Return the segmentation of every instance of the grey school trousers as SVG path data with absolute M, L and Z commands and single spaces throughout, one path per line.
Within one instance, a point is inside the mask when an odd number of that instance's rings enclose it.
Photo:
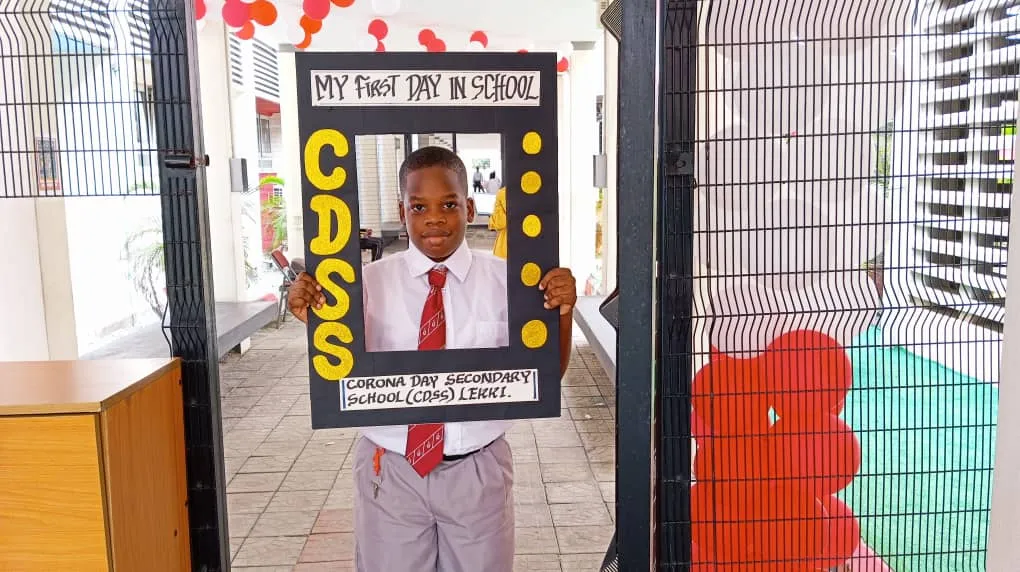
M 362 437 L 356 446 L 354 462 L 356 566 L 357 572 L 512 572 L 514 548 L 513 464 L 509 445 L 502 437 L 482 450 L 460 460 L 442 463 L 425 478 L 419 476 L 402 455 L 387 450 L 381 458 L 379 476 L 374 469 L 375 444 Z

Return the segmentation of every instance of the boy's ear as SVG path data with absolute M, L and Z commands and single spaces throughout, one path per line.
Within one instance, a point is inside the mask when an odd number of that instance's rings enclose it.
M 476 215 L 476 210 L 475 203 L 473 197 L 468 197 L 466 202 L 467 206 L 467 223 L 473 223 L 475 219 Z
M 405 208 L 403 200 L 398 202 L 399 219 L 402 224 L 406 224 L 405 215 Z

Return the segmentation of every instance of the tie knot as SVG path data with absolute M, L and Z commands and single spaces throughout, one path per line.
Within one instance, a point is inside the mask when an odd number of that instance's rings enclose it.
M 447 275 L 447 269 L 443 266 L 437 266 L 429 271 L 428 276 L 429 286 L 442 289 L 445 285 Z

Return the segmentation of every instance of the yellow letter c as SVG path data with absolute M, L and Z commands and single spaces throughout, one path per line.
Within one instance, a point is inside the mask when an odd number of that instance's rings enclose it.
M 346 182 L 346 170 L 341 167 L 336 167 L 330 175 L 323 174 L 320 163 L 321 149 L 327 145 L 332 146 L 336 157 L 346 157 L 349 151 L 349 146 L 346 137 L 338 131 L 331 129 L 320 129 L 312 134 L 306 142 L 304 153 L 305 174 L 311 183 L 317 188 L 324 191 L 330 191 L 338 189 Z

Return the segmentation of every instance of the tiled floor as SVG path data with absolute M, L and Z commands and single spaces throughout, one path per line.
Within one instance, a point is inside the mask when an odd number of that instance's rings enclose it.
M 221 364 L 225 451 L 228 486 L 229 527 L 234 570 L 244 571 L 332 571 L 353 570 L 351 451 L 357 435 L 353 429 L 314 430 L 310 429 L 306 342 L 301 325 L 290 319 L 278 330 L 270 326 L 253 337 L 251 349 L 243 356 L 229 354 Z M 508 437 L 514 451 L 517 536 L 516 571 L 597 571 L 613 531 L 614 471 L 614 387 L 576 327 L 570 369 L 563 381 L 561 418 L 517 422 Z M 471 241 L 474 247 L 487 238 L 481 233 Z

